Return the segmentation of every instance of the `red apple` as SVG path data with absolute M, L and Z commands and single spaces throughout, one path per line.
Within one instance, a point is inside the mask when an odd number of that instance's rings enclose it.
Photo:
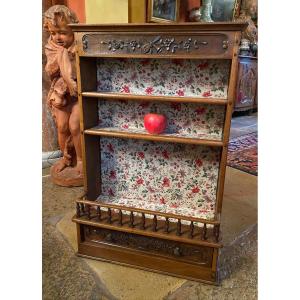
M 151 113 L 149 113 L 144 116 L 144 125 L 147 131 L 151 134 L 158 134 L 162 133 L 165 129 L 166 128 L 167 120 L 165 116 L 161 114 Z

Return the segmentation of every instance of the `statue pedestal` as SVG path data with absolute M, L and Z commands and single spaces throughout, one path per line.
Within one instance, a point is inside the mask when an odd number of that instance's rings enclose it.
M 79 174 L 77 169 L 74 167 L 67 167 L 61 171 L 56 173 L 55 169 L 55 165 L 53 165 L 50 169 L 50 173 L 52 181 L 56 184 L 61 186 L 68 187 L 83 186 L 84 182 L 83 181 L 83 173 Z

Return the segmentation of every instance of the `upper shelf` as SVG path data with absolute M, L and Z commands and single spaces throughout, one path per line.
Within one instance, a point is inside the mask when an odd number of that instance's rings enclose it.
M 221 98 L 209 98 L 187 97 L 164 96 L 155 96 L 126 94 L 122 93 L 100 92 L 82 92 L 82 96 L 84 97 L 95 98 L 100 98 L 110 100 L 129 100 L 142 101 L 165 102 L 176 102 L 197 103 L 222 105 L 226 105 L 228 103 L 227 99 Z

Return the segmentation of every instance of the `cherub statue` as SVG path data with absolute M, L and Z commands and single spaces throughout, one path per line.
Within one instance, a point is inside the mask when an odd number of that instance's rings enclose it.
M 56 5 L 49 8 L 44 15 L 44 28 L 49 32 L 50 36 L 45 48 L 45 52 L 47 59 L 45 70 L 50 77 L 51 81 L 51 86 L 47 98 L 47 102 L 57 127 L 59 146 L 63 154 L 62 158 L 52 166 L 50 171 L 53 181 L 57 184 L 65 186 L 79 186 L 83 184 L 82 160 L 81 142 L 80 137 L 79 106 L 77 94 L 77 87 L 75 61 L 75 54 L 74 35 L 68 24 L 73 23 L 78 23 L 77 17 L 70 9 L 63 5 Z

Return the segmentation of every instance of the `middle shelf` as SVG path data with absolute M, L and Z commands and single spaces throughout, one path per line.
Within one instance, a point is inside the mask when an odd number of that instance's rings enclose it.
M 167 133 L 156 135 L 150 134 L 145 131 L 141 129 L 129 130 L 112 127 L 105 128 L 98 126 L 92 128 L 84 130 L 84 133 L 90 135 L 110 137 L 115 137 L 131 139 L 144 140 L 155 141 L 168 142 L 188 144 L 202 145 L 222 147 L 224 145 L 223 141 L 207 139 L 205 135 L 201 138 L 192 137 L 188 136 L 183 136 L 179 134 L 175 133 Z
M 140 139 L 158 141 L 215 146 L 223 147 L 223 124 L 226 108 L 222 105 L 214 105 L 194 103 L 176 103 L 164 102 L 158 103 L 154 101 L 114 100 L 107 101 L 106 99 L 100 99 L 97 104 L 98 112 L 97 119 L 83 130 L 85 134 L 112 137 Z M 150 113 L 156 113 L 164 115 L 166 119 L 166 127 L 163 133 L 156 135 L 150 134 L 145 130 L 144 121 L 144 117 Z

